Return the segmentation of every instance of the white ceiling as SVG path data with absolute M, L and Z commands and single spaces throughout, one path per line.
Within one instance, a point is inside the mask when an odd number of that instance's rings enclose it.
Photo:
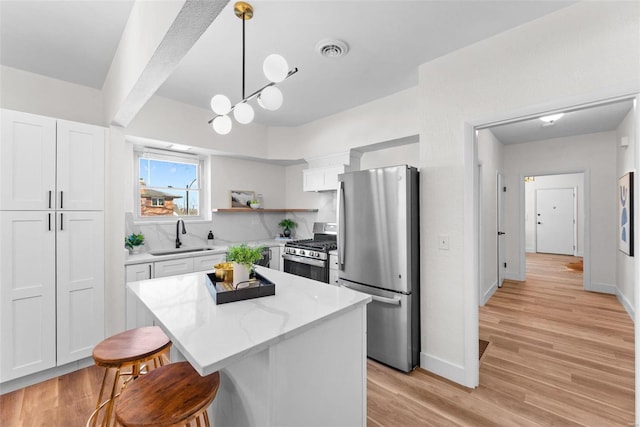
M 566 111 L 563 116 L 551 125 L 547 125 L 537 118 L 495 126 L 490 128 L 494 135 L 504 144 L 514 144 L 588 134 L 601 132 L 614 131 L 633 107 L 633 100 L 625 100 L 582 109 Z
M 417 85 L 418 65 L 570 5 L 573 1 L 328 1 L 287 1 L 251 0 L 255 13 L 254 18 L 246 23 L 246 94 L 267 83 L 262 74 L 262 61 L 270 53 L 281 53 L 299 72 L 279 85 L 284 95 L 284 106 L 276 112 L 256 110 L 256 121 L 269 126 L 296 126 Z M 0 62 L 5 65 L 84 85 L 101 88 L 133 3 L 129 0 L 97 1 L 62 1 L 0 0 Z M 233 14 L 231 1 L 160 89 L 159 95 L 207 109 L 211 95 L 224 92 L 235 103 L 241 98 L 241 21 Z M 350 47 L 349 53 L 341 59 L 322 58 L 315 50 L 316 43 L 327 38 L 343 39 Z

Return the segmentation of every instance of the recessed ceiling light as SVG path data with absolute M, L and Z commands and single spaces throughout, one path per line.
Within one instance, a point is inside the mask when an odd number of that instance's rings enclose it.
M 546 123 L 552 123 L 556 121 L 561 118 L 564 114 L 565 113 L 559 113 L 557 114 L 556 114 L 545 116 L 539 118 L 540 120 Z
M 331 58 L 337 58 L 346 55 L 349 49 L 348 45 L 344 42 L 340 40 L 330 39 L 326 39 L 319 42 L 316 46 L 316 50 L 323 56 Z

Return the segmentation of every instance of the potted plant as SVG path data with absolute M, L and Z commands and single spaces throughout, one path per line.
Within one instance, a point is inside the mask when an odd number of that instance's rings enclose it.
M 297 226 L 297 225 L 293 220 L 286 218 L 285 218 L 278 223 L 279 226 L 283 228 L 283 233 L 284 237 L 290 237 L 291 235 L 291 230 Z
M 259 246 L 254 248 L 250 247 L 245 243 L 235 246 L 229 246 L 227 254 L 227 261 L 232 262 L 233 264 L 233 284 L 236 285 L 239 283 L 244 282 L 249 280 L 251 270 L 253 269 L 253 265 L 262 258 L 263 246 Z
M 125 238 L 125 247 L 129 248 L 130 253 L 136 253 L 140 252 L 140 246 L 144 244 L 144 235 L 141 233 L 137 234 L 133 233 Z
M 249 206 L 253 209 L 257 209 L 261 207 L 260 201 L 256 199 L 249 201 Z

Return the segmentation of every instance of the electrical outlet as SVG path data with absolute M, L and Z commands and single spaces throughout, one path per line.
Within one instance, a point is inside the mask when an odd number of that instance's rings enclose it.
M 442 250 L 449 250 L 449 235 L 442 234 L 438 236 L 438 248 Z

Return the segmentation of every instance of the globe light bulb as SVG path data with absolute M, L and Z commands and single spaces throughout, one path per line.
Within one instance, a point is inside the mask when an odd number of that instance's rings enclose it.
M 287 62 L 283 56 L 276 54 L 272 54 L 267 56 L 263 64 L 263 71 L 268 80 L 277 83 L 283 81 L 287 76 L 289 71 L 289 67 Z
M 239 123 L 243 124 L 247 124 L 252 122 L 254 118 L 254 112 L 253 108 L 249 104 L 245 102 L 241 102 L 234 107 L 233 112 L 235 118 Z
M 274 111 L 278 109 L 282 106 L 283 102 L 283 97 L 282 93 L 279 89 L 274 86 L 267 86 L 258 96 L 258 104 L 263 108 L 270 111 Z
M 226 115 L 231 111 L 231 103 L 228 97 L 221 94 L 219 94 L 212 97 L 210 104 L 213 112 L 221 116 Z
M 212 123 L 212 127 L 217 134 L 226 135 L 231 131 L 232 127 L 232 122 L 231 118 L 227 115 L 222 115 L 215 118 Z

